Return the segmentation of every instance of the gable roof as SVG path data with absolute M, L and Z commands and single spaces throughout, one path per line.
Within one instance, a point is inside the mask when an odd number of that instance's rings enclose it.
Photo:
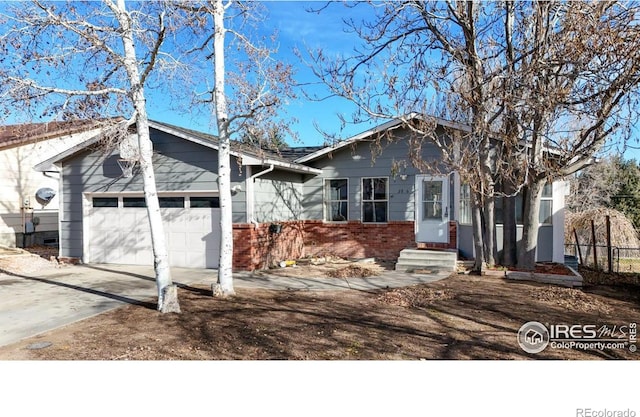
M 298 173 L 317 175 L 322 172 L 317 169 L 295 163 L 273 152 L 266 150 L 257 149 L 251 146 L 236 141 L 232 141 L 230 154 L 242 160 L 242 165 L 257 165 L 266 166 L 273 165 L 285 170 Z M 216 136 L 206 133 L 155 121 L 149 120 L 149 127 L 218 151 L 219 145 L 219 140 Z M 35 166 L 35 170 L 42 171 L 49 169 L 52 165 L 70 157 L 95 144 L 103 138 L 104 133 L 102 132 L 87 140 Z
M 465 131 L 470 131 L 470 127 L 463 124 L 436 117 L 416 114 L 410 114 L 406 116 L 396 118 L 344 140 L 338 142 L 333 145 L 321 148 L 315 151 L 295 159 L 294 162 L 299 163 L 305 163 L 317 159 L 330 153 L 360 141 L 366 141 L 372 136 L 401 126 L 411 120 L 421 119 L 424 120 L 433 120 L 437 125 Z
M 90 130 L 99 127 L 101 121 L 91 120 L 73 120 L 69 121 L 56 121 L 41 123 L 36 123 L 13 125 L 0 126 L 0 149 L 6 149 L 21 146 L 40 141 L 52 139 L 81 132 Z

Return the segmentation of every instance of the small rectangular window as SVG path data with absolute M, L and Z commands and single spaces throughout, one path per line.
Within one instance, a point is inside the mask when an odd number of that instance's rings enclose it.
M 548 183 L 544 186 L 540 202 L 539 221 L 542 224 L 552 224 L 553 208 L 553 187 L 552 183 Z
M 109 198 L 101 197 L 94 197 L 92 200 L 93 207 L 101 208 L 104 207 L 118 207 L 118 201 L 117 197 L 107 197 Z
M 219 197 L 190 197 L 190 208 L 219 208 L 220 206 Z
M 387 178 L 383 177 L 381 178 L 363 178 L 362 183 L 363 222 L 382 223 L 387 222 L 388 216 L 388 183 Z
M 146 207 L 146 201 L 144 197 L 124 197 L 123 200 L 123 207 L 129 207 L 142 208 Z
M 461 184 L 460 189 L 460 220 L 459 220 L 461 224 L 472 224 L 471 209 L 471 192 L 469 184 Z
M 423 220 L 428 220 L 432 219 L 435 220 L 442 219 L 444 204 L 447 204 L 443 200 L 443 181 L 439 180 L 436 181 L 424 180 L 422 182 L 422 214 Z
M 348 183 L 347 179 L 333 179 L 331 180 L 325 180 L 324 186 L 325 188 L 324 196 L 325 200 L 325 221 L 347 221 L 348 217 Z
M 159 197 L 159 204 L 160 208 L 184 208 L 184 204 L 185 198 L 183 197 Z

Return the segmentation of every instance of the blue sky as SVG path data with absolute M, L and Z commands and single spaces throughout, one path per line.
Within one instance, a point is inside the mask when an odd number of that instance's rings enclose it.
M 279 49 L 278 58 L 296 66 L 296 82 L 303 84 L 306 91 L 314 93 L 321 97 L 328 95 L 326 89 L 319 85 L 308 66 L 292 53 L 295 47 L 305 54 L 307 49 L 322 48 L 325 53 L 336 54 L 349 54 L 358 39 L 352 34 L 345 33 L 342 18 L 349 16 L 356 18 L 362 17 L 365 10 L 364 6 L 349 9 L 340 5 L 334 5 L 325 9 L 320 13 L 309 13 L 307 9 L 321 7 L 325 2 L 313 1 L 309 2 L 293 1 L 270 1 L 264 2 L 268 10 L 268 17 L 264 24 L 263 33 L 271 33 L 277 29 Z M 299 121 L 293 125 L 299 136 L 299 140 L 290 144 L 295 145 L 321 145 L 325 139 L 315 128 L 314 123 L 323 129 L 342 138 L 346 138 L 371 128 L 374 124 L 347 125 L 342 130 L 338 113 L 349 114 L 355 109 L 346 99 L 330 98 L 320 101 L 311 101 L 298 94 L 299 98 L 288 105 L 286 109 L 287 115 L 294 117 Z M 213 120 L 200 116 L 196 119 L 188 115 L 182 115 L 163 108 L 161 100 L 155 103 L 151 99 L 149 111 L 151 117 L 178 125 L 199 130 L 208 130 Z
M 347 8 L 340 4 L 334 4 L 323 9 L 321 13 L 310 13 L 307 9 L 324 7 L 325 1 L 264 1 L 268 16 L 262 23 L 261 34 L 271 34 L 274 30 L 278 31 L 279 54 L 278 58 L 295 66 L 297 70 L 296 79 L 298 83 L 305 84 L 305 89 L 321 96 L 327 96 L 327 89 L 318 83 L 310 69 L 294 55 L 293 50 L 297 48 L 303 51 L 321 48 L 323 52 L 330 55 L 349 54 L 359 42 L 356 35 L 346 32 L 342 19 L 351 17 L 356 21 L 367 18 L 367 14 L 372 12 L 368 7 Z M 320 126 L 324 131 L 334 134 L 339 138 L 346 138 L 373 127 L 373 123 L 342 126 L 338 114 L 342 113 L 348 117 L 355 110 L 354 105 L 344 99 L 332 97 L 322 101 L 311 101 L 299 94 L 299 98 L 287 105 L 285 117 L 290 115 L 299 121 L 292 126 L 299 136 L 299 141 L 289 143 L 293 145 L 321 145 L 326 139 L 317 131 L 315 125 Z M 211 116 L 201 112 L 186 114 L 173 110 L 182 106 L 171 103 L 163 93 L 148 89 L 149 116 L 153 119 L 197 130 L 215 132 L 214 124 Z M 636 128 L 625 157 L 640 160 L 640 151 L 637 147 L 640 133 Z M 12 3 L 0 2 L 0 8 Z
M 323 9 L 321 13 L 310 13 L 308 9 L 322 7 L 326 2 L 314 1 L 265 1 L 269 16 L 264 23 L 264 33 L 271 33 L 274 29 L 278 31 L 279 58 L 294 64 L 297 69 L 296 79 L 300 83 L 309 83 L 305 88 L 321 96 L 326 94 L 326 90 L 318 84 L 310 69 L 293 54 L 293 49 L 297 48 L 301 50 L 322 48 L 324 52 L 332 54 L 349 54 L 358 41 L 354 34 L 346 32 L 342 19 L 348 17 L 357 19 L 366 18 L 367 7 L 346 8 L 338 4 Z M 347 138 L 370 128 L 375 124 L 348 125 L 342 128 L 338 113 L 348 115 L 354 110 L 354 106 L 346 100 L 334 97 L 318 102 L 311 101 L 301 97 L 286 107 L 287 115 L 295 117 L 299 121 L 293 126 L 299 135 L 299 141 L 290 143 L 294 145 L 321 145 L 325 138 L 314 128 L 314 123 L 319 125 L 322 129 L 341 138 Z M 150 116 L 175 124 L 201 130 L 208 130 L 212 120 L 197 119 L 163 110 L 157 106 L 151 105 Z M 625 158 L 640 160 L 640 152 L 638 140 L 640 132 L 637 126 L 634 130 L 634 137 L 629 143 L 624 154 Z M 612 151 L 621 150 L 620 146 L 613 146 Z

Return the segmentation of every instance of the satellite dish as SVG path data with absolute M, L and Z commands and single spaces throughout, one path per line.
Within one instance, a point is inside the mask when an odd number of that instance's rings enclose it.
M 35 196 L 37 202 L 43 206 L 45 206 L 55 197 L 56 193 L 53 189 L 47 187 L 41 188 L 36 192 Z

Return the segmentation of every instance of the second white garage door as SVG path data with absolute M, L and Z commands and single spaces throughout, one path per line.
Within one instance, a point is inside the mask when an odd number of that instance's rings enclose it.
M 95 195 L 90 198 L 91 205 L 85 218 L 89 226 L 88 261 L 92 263 L 110 263 L 140 265 L 153 265 L 151 241 L 144 197 L 116 196 L 101 196 Z M 217 196 L 160 196 L 160 203 L 171 266 L 197 268 L 218 268 L 220 241 L 220 218 L 219 201 Z

